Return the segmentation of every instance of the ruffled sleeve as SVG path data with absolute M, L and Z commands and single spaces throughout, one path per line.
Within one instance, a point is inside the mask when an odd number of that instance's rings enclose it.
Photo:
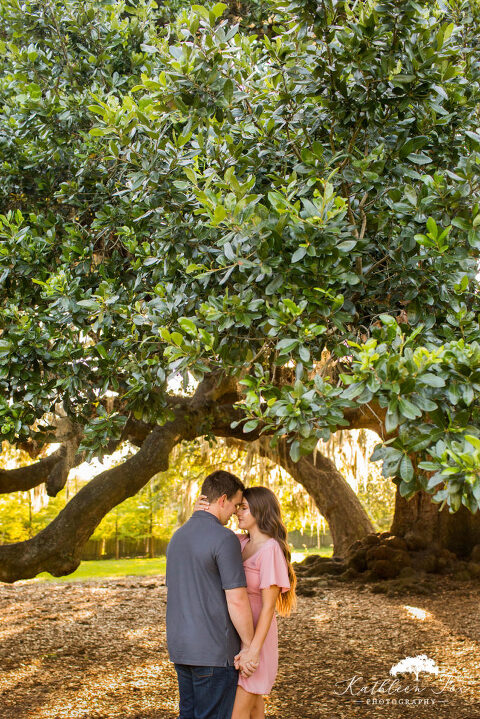
M 282 593 L 286 592 L 290 587 L 290 583 L 288 575 L 288 568 L 286 560 L 279 543 L 275 540 L 268 543 L 261 553 L 259 559 L 259 565 L 260 581 L 259 588 L 264 589 L 269 587 L 275 585 L 281 588 Z

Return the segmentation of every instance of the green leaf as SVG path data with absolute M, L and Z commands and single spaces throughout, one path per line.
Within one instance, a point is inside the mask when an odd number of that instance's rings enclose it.
M 477 133 L 472 131 L 465 131 L 465 133 L 470 139 L 474 140 L 475 143 L 480 144 L 480 134 Z
M 413 465 L 410 458 L 405 454 L 400 462 L 399 469 L 400 475 L 405 482 L 409 482 L 413 479 L 414 473 Z
M 300 458 L 301 454 L 300 450 L 300 446 L 299 442 L 296 440 L 290 444 L 289 454 L 293 462 L 297 462 Z
M 433 162 L 432 158 L 431 158 L 426 155 L 422 153 L 418 153 L 420 154 L 410 154 L 407 156 L 407 160 L 408 159 L 415 164 L 420 165 L 424 165 L 429 164 Z
M 390 315 L 386 314 L 381 314 L 379 317 L 380 321 L 384 324 L 388 326 L 396 326 L 397 322 L 395 318 Z
M 438 405 L 427 397 L 415 393 L 415 404 L 422 410 L 426 412 L 430 412 L 437 409 Z
M 385 418 L 385 429 L 388 434 L 394 431 L 398 425 L 399 422 L 398 413 L 396 409 L 393 411 L 387 411 Z
M 341 397 L 344 399 L 352 400 L 359 396 L 364 391 L 365 387 L 365 383 L 363 382 L 357 382 L 351 385 L 346 389 L 342 392 Z
M 225 256 L 227 260 L 232 261 L 236 260 L 236 256 L 231 244 L 228 242 L 226 242 L 223 247 L 223 251 Z
M 198 331 L 197 327 L 193 321 L 187 318 L 180 318 L 178 322 L 184 331 L 193 336 L 197 336 Z
M 410 154 L 423 147 L 428 143 L 429 138 L 426 136 L 419 136 L 409 139 L 400 149 L 400 157 L 405 157 Z
M 224 12 L 227 8 L 228 7 L 226 4 L 222 3 L 216 3 L 211 9 L 211 11 L 215 17 L 216 18 L 218 19 Z
M 306 363 L 310 362 L 310 352 L 308 348 L 302 345 L 299 349 L 299 355 L 302 361 Z
M 299 340 L 295 339 L 287 339 L 282 340 L 277 343 L 276 347 L 277 351 L 281 354 L 287 354 L 293 350 L 299 344 Z
M 427 483 L 426 489 L 429 491 L 433 489 L 438 486 L 438 485 L 443 483 L 445 478 L 442 476 L 441 472 L 437 472 L 436 474 L 432 475 L 429 479 Z
M 232 102 L 234 88 L 233 83 L 231 79 L 227 79 L 224 84 L 223 89 L 224 96 L 228 103 Z
M 184 167 L 183 170 L 184 173 L 187 177 L 193 184 L 197 184 L 197 176 L 194 170 L 193 169 L 188 167 Z
M 445 386 L 445 380 L 441 377 L 437 375 L 430 373 L 425 373 L 418 377 L 419 382 L 435 388 L 440 388 Z
M 438 229 L 435 221 L 432 217 L 428 217 L 426 225 L 427 229 L 430 234 L 434 239 L 437 238 L 438 234 Z
M 403 397 L 399 397 L 398 403 L 398 407 L 400 412 L 405 418 L 410 419 L 415 419 L 422 414 L 421 410 L 417 407 L 410 401 Z
M 87 300 L 83 300 L 77 301 L 77 305 L 81 307 L 84 307 L 92 311 L 97 311 L 100 307 L 100 305 L 96 300 L 92 299 L 85 299 Z
M 180 333 L 176 332 L 172 332 L 170 335 L 170 341 L 172 342 L 179 347 L 181 347 L 184 341 L 183 337 Z
M 295 263 L 301 260 L 305 255 L 307 251 L 307 247 L 299 247 L 294 253 L 292 256 L 291 261 L 293 263 Z
M 340 252 L 345 253 L 349 252 L 356 246 L 357 242 L 356 240 L 348 240 L 342 242 L 337 245 L 337 248 Z
M 280 274 L 270 281 L 265 290 L 266 295 L 272 295 L 283 285 L 284 279 L 283 275 Z
M 418 465 L 418 467 L 427 471 L 437 471 L 438 467 L 439 466 L 435 463 L 430 461 L 421 461 Z
M 108 353 L 106 349 L 100 342 L 95 345 L 95 349 L 98 353 L 103 359 L 107 359 L 108 357 Z
M 113 131 L 109 128 L 105 128 L 95 127 L 89 130 L 89 134 L 92 136 L 98 137 L 102 137 L 111 133 Z
M 407 498 L 412 495 L 414 494 L 414 489 L 411 484 L 407 482 L 403 479 L 398 486 L 400 496 Z
M 479 450 L 480 450 L 480 438 L 477 437 L 473 435 L 467 434 L 469 435 L 465 435 L 465 439 L 474 447 Z
M 13 345 L 9 340 L 1 339 L 0 340 L 0 356 L 4 356 L 9 355 L 13 348 Z

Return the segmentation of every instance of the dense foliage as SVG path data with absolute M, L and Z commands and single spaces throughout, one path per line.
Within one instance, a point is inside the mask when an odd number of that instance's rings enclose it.
M 348 421 L 344 414 L 367 405 L 384 421 L 386 443 L 377 449 L 386 476 L 397 476 L 403 496 L 425 487 L 455 510 L 463 503 L 474 512 L 480 503 L 480 355 L 476 274 L 480 247 L 479 9 L 475 0 L 424 0 L 269 2 L 254 8 L 275 19 L 260 31 L 222 18 L 226 5 L 192 6 L 168 23 L 154 2 L 45 2 L 1 0 L 0 146 L 1 150 L 0 344 L 1 436 L 12 442 L 48 439 L 53 414 L 59 403 L 83 431 L 82 448 L 96 454 L 121 433 L 128 416 L 162 424 L 171 416 L 167 398 L 173 381 L 181 374 L 187 394 L 192 382 L 217 369 L 241 378 L 246 433 L 258 426 L 292 438 L 290 452 L 295 460 Z

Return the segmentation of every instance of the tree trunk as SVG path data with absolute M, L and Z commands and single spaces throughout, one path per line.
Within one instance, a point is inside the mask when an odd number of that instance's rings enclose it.
M 439 505 L 432 502 L 430 495 L 423 491 L 419 492 L 408 501 L 402 497 L 397 488 L 394 515 L 391 528 L 392 533 L 399 536 L 408 537 L 421 548 L 434 544 L 454 552 L 461 557 L 469 556 L 474 546 L 480 543 L 480 511 L 473 515 L 463 505 L 456 513 L 450 514 L 447 507 L 439 512 Z
M 335 556 L 344 556 L 349 546 L 355 541 L 362 538 L 367 534 L 375 532 L 375 528 L 350 485 L 338 471 L 332 461 L 318 452 L 301 458 L 296 464 L 292 461 L 289 454 L 288 445 L 285 440 L 280 440 L 276 448 L 271 448 L 268 438 L 259 439 L 260 453 L 279 464 L 297 481 L 304 487 L 314 500 L 319 511 L 328 522 L 333 541 Z

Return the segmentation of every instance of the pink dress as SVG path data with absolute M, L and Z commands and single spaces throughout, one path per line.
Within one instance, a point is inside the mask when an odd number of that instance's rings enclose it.
M 281 588 L 282 593 L 288 591 L 290 585 L 286 560 L 279 544 L 275 539 L 269 538 L 260 548 L 257 552 L 243 562 L 246 578 L 248 594 L 255 628 L 262 608 L 262 589 L 275 585 Z M 256 671 L 248 678 L 239 677 L 238 685 L 248 692 L 255 694 L 265 695 L 269 694 L 276 677 L 278 666 L 278 638 L 276 617 L 274 612 L 271 624 L 260 653 L 260 663 Z M 241 535 L 237 535 L 240 542 L 242 551 L 249 540 L 248 535 Z

